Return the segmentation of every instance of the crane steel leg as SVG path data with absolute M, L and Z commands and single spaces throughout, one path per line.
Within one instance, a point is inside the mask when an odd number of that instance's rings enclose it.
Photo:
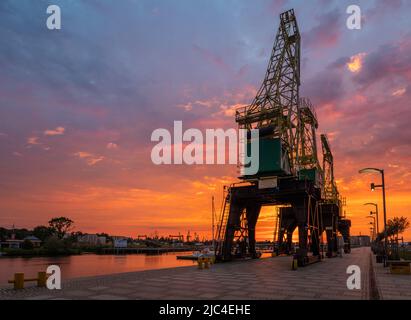
M 236 229 L 240 228 L 241 216 L 244 207 L 239 204 L 236 200 L 233 193 L 230 208 L 229 215 L 226 228 L 224 240 L 222 251 L 222 260 L 226 261 L 231 260 L 232 250 L 232 245 Z
M 248 230 L 249 250 L 249 254 L 250 252 L 252 258 L 257 258 L 256 246 L 255 229 L 256 225 L 259 215 L 261 209 L 261 205 L 250 205 L 246 207 L 246 211 L 248 226 Z
M 291 254 L 292 246 L 292 235 L 297 225 L 295 215 L 292 207 L 281 207 L 280 210 L 281 221 L 280 222 L 280 230 L 278 240 L 278 254 Z M 286 235 L 286 239 L 284 243 L 284 235 Z

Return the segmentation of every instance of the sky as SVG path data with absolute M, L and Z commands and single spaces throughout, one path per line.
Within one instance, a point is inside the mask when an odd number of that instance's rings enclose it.
M 358 170 L 364 167 L 384 168 L 386 173 L 387 217 L 406 216 L 411 219 L 410 205 L 411 151 L 410 101 L 411 95 L 411 2 L 406 0 L 375 1 L 195 0 L 132 0 L 114 1 L 92 0 L 14 1 L 2 0 L 0 8 L 0 226 L 32 227 L 46 224 L 51 217 L 66 216 L 74 220 L 76 230 L 130 236 L 195 232 L 209 237 L 211 229 L 211 197 L 215 195 L 217 211 L 221 204 L 223 185 L 238 181 L 236 165 L 154 165 L 149 157 L 154 144 L 149 137 L 156 128 L 172 129 L 173 121 L 182 120 L 184 129 L 236 128 L 233 109 L 251 103 L 263 79 L 279 23 L 279 14 L 291 8 L 295 9 L 302 38 L 300 95 L 311 99 L 317 113 L 320 133 L 328 133 L 334 157 L 335 174 L 340 192 L 346 199 L 345 215 L 352 220 L 352 234 L 370 234 L 368 212 L 373 208 L 362 205 L 366 202 L 378 202 L 380 210 L 380 230 L 382 225 L 381 191 L 370 192 L 370 182 L 380 183 L 378 175 L 359 175 Z M 272 239 L 276 208 L 264 208 L 257 226 L 257 239 Z M 358 4 L 362 11 L 362 30 L 348 30 L 346 9 L 349 4 Z M 60 5 L 62 18 L 61 30 L 48 30 L 46 8 L 52 4 Z M 411 229 L 405 233 L 405 240 L 411 241 Z

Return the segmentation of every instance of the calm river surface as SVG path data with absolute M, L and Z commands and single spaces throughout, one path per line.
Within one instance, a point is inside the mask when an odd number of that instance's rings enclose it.
M 12 258 L 0 257 L 0 287 L 7 286 L 7 280 L 12 279 L 15 272 L 24 272 L 27 277 L 37 276 L 37 272 L 46 270 L 47 266 L 54 264 L 60 266 L 62 274 L 62 280 L 73 278 L 127 272 L 166 268 L 194 265 L 194 262 L 189 260 L 177 260 L 176 255 L 188 255 L 192 252 L 180 252 L 178 253 L 169 253 L 158 255 L 132 254 L 126 255 L 105 255 L 87 254 L 62 257 L 44 257 L 22 258 Z

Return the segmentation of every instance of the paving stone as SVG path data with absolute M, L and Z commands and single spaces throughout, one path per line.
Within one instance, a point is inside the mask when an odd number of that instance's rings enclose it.
M 128 298 L 126 297 L 114 295 L 106 294 L 100 294 L 102 295 L 91 296 L 90 299 L 101 300 L 127 300 Z
M 87 297 L 92 295 L 96 293 L 95 292 L 91 292 L 86 290 L 65 290 L 64 293 L 65 296 L 67 296 L 81 298 Z
M 89 288 L 89 290 L 97 291 L 101 291 L 106 290 L 110 287 L 104 286 L 97 286 Z
M 205 299 L 214 299 L 220 296 L 222 294 L 216 293 L 205 293 L 198 295 L 198 298 Z
M 106 291 L 107 292 L 111 294 L 120 295 L 127 296 L 127 295 L 132 293 L 134 291 L 130 289 L 118 288 L 112 288 Z
M 49 295 L 37 295 L 39 296 L 35 296 L 26 298 L 26 300 L 47 300 L 51 298 L 53 298 L 53 296 Z
M 389 268 L 384 268 L 383 264 L 379 264 L 375 262 L 375 257 L 373 254 L 372 259 L 372 263 L 376 281 L 380 295 L 380 299 L 392 300 L 390 299 L 401 300 L 411 300 L 411 275 L 397 275 L 389 273 Z

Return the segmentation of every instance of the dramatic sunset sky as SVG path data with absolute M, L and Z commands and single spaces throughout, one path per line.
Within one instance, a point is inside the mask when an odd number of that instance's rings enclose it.
M 221 205 L 222 185 L 236 181 L 237 168 L 232 165 L 221 166 L 155 165 L 151 162 L 151 133 L 158 128 L 172 128 L 174 120 L 183 120 L 183 128 L 236 128 L 232 109 L 250 103 L 262 81 L 279 23 L 279 13 L 295 8 L 302 37 L 302 78 L 301 95 L 309 97 L 315 106 L 319 120 L 319 133 L 328 132 L 335 158 L 335 172 L 340 191 L 347 199 L 346 213 L 353 221 L 352 234 L 369 234 L 369 219 L 365 218 L 371 208 L 361 205 L 366 202 L 379 202 L 382 220 L 381 190 L 370 193 L 369 182 L 379 183 L 379 175 L 359 175 L 358 170 L 369 165 L 386 169 L 388 217 L 405 215 L 410 218 L 411 142 L 411 0 L 374 1 L 188 0 L 57 1 L 1 0 L 0 5 L 0 227 L 31 227 L 46 223 L 52 217 L 66 215 L 75 221 L 76 230 L 133 236 L 157 233 L 165 235 L 188 231 L 209 235 L 211 227 L 211 196 L 215 195 L 217 208 Z M 360 4 L 364 24 L 361 30 L 347 30 L 345 10 L 349 4 Z M 272 238 L 274 209 L 264 209 L 257 231 L 259 239 Z M 46 26 L 48 4 L 58 4 L 62 11 L 62 30 L 50 31 Z M 405 237 L 411 241 L 411 229 Z

